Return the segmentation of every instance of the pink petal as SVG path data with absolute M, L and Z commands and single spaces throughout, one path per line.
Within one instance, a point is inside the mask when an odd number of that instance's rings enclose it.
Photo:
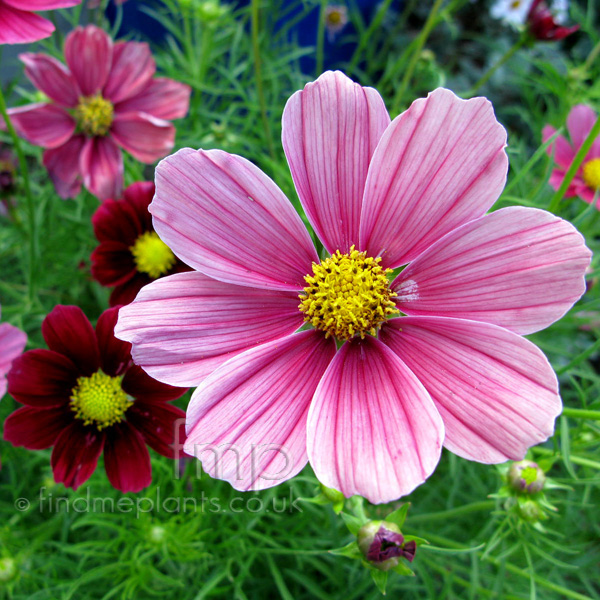
M 355 340 L 341 347 L 319 384 L 309 413 L 307 446 L 309 459 L 319 481 L 325 485 L 341 491 L 347 498 L 358 493 L 373 503 L 389 502 L 409 493 L 428 478 L 439 461 L 444 434 L 443 423 L 427 391 L 397 355 L 375 338 L 368 336 L 363 340 Z
M 453 229 L 484 214 L 498 198 L 506 180 L 508 161 L 504 148 L 506 144 L 506 130 L 496 121 L 491 103 L 484 98 L 462 100 L 446 89 L 438 88 L 425 99 L 418 99 L 387 128 L 373 156 L 366 184 L 360 234 L 360 247 L 373 256 L 383 256 L 383 266 L 395 268 L 413 259 L 435 241 Z
M 156 118 L 146 113 L 116 113 L 110 132 L 115 141 L 135 158 L 146 163 L 151 163 L 163 157 L 171 151 L 174 145 L 175 129 L 172 124 L 164 120 Z
M 194 394 L 189 405 L 186 420 L 187 439 L 184 448 L 185 452 L 202 460 L 204 470 L 213 477 L 226 480 L 237 490 L 255 490 L 269 488 L 296 475 L 306 465 L 306 423 L 309 406 L 318 383 L 335 353 L 335 343 L 314 330 L 299 333 L 255 348 L 233 358 L 212 374 Z
M 66 62 L 84 96 L 90 96 L 100 92 L 106 83 L 112 63 L 113 42 L 106 32 L 93 25 L 89 25 L 84 28 L 78 27 L 68 35 L 65 42 L 64 53 Z
M 72 7 L 80 4 L 82 0 L 3 0 L 3 2 L 14 7 L 21 10 L 38 11 L 43 11 L 64 8 Z
M 0 2 L 0 45 L 9 44 L 17 44 L 34 42 L 47 37 L 51 35 L 55 28 L 51 22 L 31 12 L 17 9 L 10 6 L 4 2 Z
M 80 154 L 79 167 L 85 187 L 100 200 L 120 197 L 123 186 L 123 161 L 120 149 L 109 137 L 96 137 L 87 139 Z
M 21 355 L 27 342 L 27 335 L 19 329 L 7 323 L 0 323 L 0 399 L 5 395 L 7 388 L 7 382 L 5 377 L 10 369 L 14 359 Z
M 135 95 L 141 91 L 147 86 L 155 72 L 156 65 L 149 48 L 148 44 L 140 42 L 119 42 L 113 45 L 112 67 L 102 95 L 115 103 Z
M 564 136 L 559 135 L 555 139 L 547 148 L 546 151 L 550 157 L 554 157 L 555 163 L 567 170 L 575 155 L 576 151 L 571 146 Z M 542 139 L 543 143 L 547 142 L 550 138 L 556 134 L 556 130 L 547 124 L 543 129 L 542 134 Z
M 315 231 L 330 253 L 340 250 L 346 253 L 352 244 L 357 244 L 363 195 L 370 160 L 380 139 L 390 120 L 382 98 L 375 89 L 358 86 L 340 71 L 323 73 L 315 82 L 307 84 L 303 90 L 297 92 L 288 100 L 283 115 L 282 141 L 296 187 L 305 212 Z
M 56 105 L 39 103 L 11 109 L 8 111 L 15 128 L 29 143 L 47 148 L 56 148 L 66 143 L 75 132 L 76 122 L 66 111 Z
M 188 265 L 210 276 L 225 282 L 246 286 L 285 290 L 301 290 L 305 285 L 304 276 L 312 271 L 312 262 L 319 261 L 306 228 L 288 200 L 273 181 L 246 159 L 217 150 L 197 151 L 187 148 L 161 161 L 156 170 L 156 194 L 150 206 L 155 228 L 164 242 Z
M 574 149 L 578 150 L 583 143 L 590 132 L 596 121 L 596 115 L 594 111 L 590 106 L 579 104 L 572 108 L 567 118 L 567 126 L 573 145 Z
M 53 57 L 43 54 L 24 53 L 19 55 L 20 60 L 25 64 L 25 74 L 37 88 L 57 103 L 63 106 L 71 108 L 77 105 L 80 93 L 73 77 L 66 67 Z
M 76 197 L 79 193 L 81 188 L 81 180 L 79 170 L 79 160 L 86 138 L 82 135 L 76 135 L 71 138 L 64 144 L 54 149 L 46 150 L 43 155 L 43 163 L 47 170 L 52 180 L 58 195 L 63 199 Z
M 394 282 L 392 287 L 398 294 L 396 302 L 401 311 L 411 315 L 434 315 L 464 318 L 492 323 L 522 334 L 531 333 L 543 329 L 563 316 L 585 291 L 584 274 L 589 264 L 591 255 L 581 234 L 569 223 L 545 211 L 530 208 L 513 207 L 502 209 L 465 225 L 449 234 L 427 250 L 405 269 Z
M 555 418 L 560 414 L 562 407 L 555 374 L 542 352 L 528 340 L 497 326 L 478 322 L 438 317 L 404 317 L 389 321 L 382 329 L 381 338 L 407 365 L 425 386 L 441 414 L 446 428 L 445 446 L 451 451 L 466 459 L 487 463 L 499 463 L 508 459 L 519 460 L 523 458 L 528 448 L 545 440 L 553 434 Z
M 184 117 L 188 113 L 191 90 L 189 86 L 167 78 L 156 78 L 134 96 L 128 98 L 118 103 L 114 109 L 118 112 L 144 112 L 160 119 L 170 120 Z
M 118 337 L 133 343 L 133 359 L 155 379 L 177 386 L 194 386 L 231 357 L 250 348 L 291 334 L 302 325 L 302 316 L 298 309 L 299 301 L 295 292 L 256 289 L 223 283 L 196 272 L 186 272 L 159 279 L 143 288 L 133 303 L 121 308 L 115 333 Z

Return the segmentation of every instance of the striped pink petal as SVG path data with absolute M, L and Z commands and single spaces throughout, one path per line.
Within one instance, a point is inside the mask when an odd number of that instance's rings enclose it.
M 115 141 L 135 158 L 146 163 L 151 163 L 163 157 L 171 151 L 174 145 L 175 129 L 171 123 L 162 119 L 158 119 L 146 113 L 133 112 L 131 113 L 116 113 L 110 132 Z
M 83 183 L 87 189 L 101 200 L 120 197 L 123 185 L 123 161 L 120 149 L 109 137 L 96 137 L 86 139 L 79 160 L 79 169 L 83 178 Z
M 47 37 L 51 35 L 55 28 L 51 22 L 34 13 L 28 11 L 15 8 L 4 2 L 0 2 L 0 45 L 7 44 L 17 44 L 34 42 Z
M 502 209 L 465 225 L 449 234 L 432 246 L 400 273 L 392 286 L 398 294 L 396 301 L 401 311 L 411 315 L 434 315 L 464 318 L 492 323 L 522 334 L 532 333 L 548 326 L 563 316 L 585 291 L 584 274 L 589 264 L 591 255 L 581 234 L 569 223 L 545 211 L 530 208 L 512 207 Z
M 6 394 L 7 386 L 6 375 L 10 369 L 13 361 L 16 357 L 21 355 L 27 342 L 27 335 L 19 329 L 7 323 L 0 323 L 0 399 Z
M 263 489 L 274 486 L 298 473 L 306 465 L 306 422 L 310 403 L 318 383 L 335 353 L 335 343 L 314 331 L 305 331 L 255 348 L 233 358 L 216 371 L 196 390 L 189 405 L 186 420 L 187 439 L 184 448 L 185 452 L 202 460 L 204 470 L 214 477 L 226 480 L 237 490 Z
M 227 360 L 251 347 L 289 335 L 302 325 L 302 315 L 298 309 L 299 300 L 296 292 L 254 289 L 220 282 L 197 272 L 186 272 L 159 279 L 143 288 L 133 303 L 120 309 L 119 319 L 115 332 L 118 337 L 133 344 L 132 354 L 135 362 L 140 365 L 155 379 L 177 386 L 194 386 Z
M 346 253 L 352 244 L 357 244 L 363 195 L 370 160 L 380 139 L 390 120 L 382 98 L 376 90 L 358 85 L 338 71 L 325 73 L 289 98 L 284 111 L 282 141 L 296 187 L 305 212 L 316 233 L 331 253 L 338 249 Z
M 129 112 L 145 112 L 157 118 L 169 120 L 182 118 L 188 113 L 191 90 L 189 86 L 167 78 L 155 78 L 138 93 L 118 103 L 115 107 L 116 112 L 122 113 Z
M 71 108 L 75 106 L 78 102 L 80 93 L 77 85 L 72 75 L 64 65 L 53 57 L 43 54 L 24 53 L 19 55 L 20 60 L 25 64 L 25 74 L 37 88 L 53 100 L 60 105 Z
M 553 434 L 555 419 L 562 410 L 556 377 L 551 366 L 541 351 L 526 339 L 497 326 L 479 322 L 439 317 L 404 317 L 389 321 L 382 329 L 382 339 L 407 365 L 423 384 L 431 396 L 444 421 L 446 433 L 444 447 L 464 458 L 486 463 L 496 463 L 522 459 L 529 447 L 544 441 Z
M 325 485 L 339 490 L 348 497 L 358 493 L 373 503 L 389 502 L 409 493 L 431 475 L 439 460 L 444 434 L 444 427 L 439 414 L 426 390 L 399 357 L 377 339 L 367 336 L 364 340 L 347 343 L 339 350 L 319 384 L 308 416 L 308 457 L 317 477 Z
M 112 62 L 113 42 L 108 34 L 94 25 L 89 25 L 84 28 L 79 26 L 67 36 L 64 49 L 65 60 L 79 87 L 84 96 L 90 96 L 101 92 L 107 81 Z
M 112 64 L 106 84 L 103 90 L 103 96 L 112 102 L 116 103 L 135 95 L 145 88 L 149 83 L 156 70 L 156 65 L 147 42 L 118 42 L 113 45 Z
M 15 128 L 29 143 L 47 148 L 57 148 L 69 140 L 75 131 L 76 125 L 75 121 L 66 111 L 56 105 L 50 104 L 37 103 L 7 110 Z
M 64 8 L 72 7 L 80 4 L 82 0 L 3 0 L 3 2 L 21 10 L 38 11 L 43 11 Z
M 360 235 L 360 247 L 373 256 L 382 256 L 384 267 L 397 267 L 413 259 L 435 241 L 453 229 L 484 214 L 499 197 L 506 180 L 508 161 L 504 148 L 506 144 L 506 130 L 496 121 L 491 103 L 484 98 L 462 100 L 446 89 L 440 88 L 429 94 L 427 98 L 417 100 L 387 128 L 373 156 L 365 188 Z
M 79 169 L 79 160 L 82 149 L 86 142 L 86 138 L 82 135 L 76 135 L 72 137 L 63 145 L 53 149 L 46 150 L 43 155 L 43 163 L 46 168 L 58 194 L 62 199 L 73 198 L 80 192 L 81 186 L 81 179 Z
M 194 150 L 186 148 L 161 161 L 156 170 L 156 193 L 150 208 L 155 229 L 163 240 L 181 260 L 197 270 L 222 281 L 245 286 L 293 291 L 305 287 L 304 275 L 312 271 L 312 262 L 318 259 L 308 232 L 289 201 L 271 179 L 250 162 L 240 157 L 216 150 Z
M 589 106 L 583 104 L 579 104 L 572 108 L 567 118 L 567 126 L 574 148 L 577 149 L 582 145 L 596 121 L 596 115 L 593 109 Z

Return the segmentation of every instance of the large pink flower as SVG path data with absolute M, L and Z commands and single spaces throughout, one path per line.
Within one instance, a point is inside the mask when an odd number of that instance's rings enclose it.
M 176 385 L 199 385 L 188 408 L 186 452 L 202 459 L 206 471 L 242 490 L 267 488 L 300 472 L 308 459 L 321 482 L 348 495 L 361 494 L 373 502 L 386 502 L 408 493 L 433 473 L 443 445 L 462 457 L 487 463 L 523 458 L 528 447 L 550 437 L 561 406 L 556 377 L 542 351 L 521 336 L 546 327 L 562 316 L 582 294 L 590 254 L 582 237 L 570 224 L 544 211 L 518 207 L 485 214 L 501 193 L 507 175 L 506 136 L 486 98 L 462 100 L 446 89 L 437 89 L 391 122 L 379 93 L 351 82 L 344 74 L 328 72 L 289 99 L 283 115 L 283 145 L 304 211 L 327 252 L 320 259 L 301 219 L 275 183 L 250 162 L 225 152 L 184 149 L 160 162 L 156 175 L 156 195 L 150 207 L 157 233 L 182 260 L 198 271 L 164 277 L 143 288 L 133 303 L 121 309 L 116 334 L 133 343 L 133 359 L 157 379 Z M 391 284 L 387 275 L 405 265 Z
M 50 21 L 38 15 L 33 11 L 41 11 L 72 7 L 80 4 L 82 0 L 0 0 L 0 44 L 16 44 L 34 42 L 52 35 L 55 28 Z
M 597 116 L 592 108 L 586 105 L 576 105 L 570 112 L 567 118 L 567 127 L 571 140 L 571 144 L 564 136 L 559 136 L 548 146 L 547 151 L 549 155 L 554 157 L 557 168 L 552 171 L 549 183 L 556 191 L 560 186 L 570 165 L 579 149 L 589 134 L 596 121 Z M 569 186 L 565 194 L 566 197 L 580 197 L 588 203 L 592 203 L 595 197 L 600 197 L 600 136 L 594 142 L 583 162 Z M 556 134 L 556 129 L 547 124 L 542 131 L 543 142 L 547 141 Z M 598 201 L 596 207 L 600 208 Z
M 0 323 L 0 400 L 6 394 L 7 388 L 7 384 L 6 375 L 10 370 L 13 360 L 22 354 L 27 341 L 27 337 L 25 333 L 19 329 L 7 323 Z
M 167 154 L 174 146 L 175 128 L 168 120 L 184 117 L 189 109 L 190 86 L 166 78 L 153 78 L 156 67 L 147 44 L 135 42 L 113 42 L 105 32 L 92 25 L 83 28 L 79 27 L 66 36 L 65 57 L 68 68 L 50 56 L 26 53 L 19 56 L 26 66 L 25 73 L 37 88 L 47 95 L 50 101 L 12 109 L 9 112 L 17 129 L 29 142 L 46 148 L 43 159 L 59 195 L 64 198 L 73 197 L 79 193 L 82 179 L 85 187 L 100 199 L 120 197 L 123 183 L 123 160 L 119 146 L 142 162 L 151 163 Z

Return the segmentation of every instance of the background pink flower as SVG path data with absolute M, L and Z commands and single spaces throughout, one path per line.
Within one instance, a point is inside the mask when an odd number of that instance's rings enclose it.
M 10 369 L 14 359 L 21 355 L 25 347 L 27 341 L 27 337 L 25 333 L 17 328 L 7 323 L 0 323 L 0 399 L 5 395 L 7 388 L 7 383 L 6 376 Z
M 0 44 L 14 44 L 34 42 L 52 35 L 55 28 L 50 21 L 38 15 L 33 11 L 41 11 L 72 7 L 80 4 L 82 0 L 0 0 Z
M 560 135 L 548 146 L 547 151 L 550 156 L 554 158 L 557 168 L 553 170 L 549 182 L 552 187 L 556 190 L 560 187 L 568 169 L 576 154 L 590 132 L 596 121 L 596 114 L 590 106 L 581 104 L 575 106 L 570 112 L 567 119 L 567 127 L 571 141 Z M 600 138 L 597 138 L 592 145 L 580 168 L 571 182 L 564 197 L 573 197 L 577 196 L 589 203 L 593 202 L 600 189 Z M 547 141 L 556 134 L 556 129 L 549 125 L 545 125 L 542 134 L 543 142 Z M 596 208 L 600 208 L 598 202 Z
M 154 78 L 156 67 L 147 44 L 135 42 L 113 42 L 106 32 L 92 25 L 83 28 L 79 27 L 66 36 L 65 57 L 68 68 L 52 57 L 42 54 L 21 54 L 26 74 L 36 87 L 49 97 L 49 102 L 10 109 L 9 113 L 17 129 L 29 142 L 46 148 L 43 159 L 59 195 L 64 198 L 75 197 L 79 192 L 82 184 L 100 199 L 121 197 L 123 182 L 123 162 L 120 147 L 144 163 L 151 163 L 168 153 L 174 145 L 175 129 L 169 120 L 183 117 L 188 112 L 190 87 L 167 78 Z
M 341 73 L 328 72 L 289 99 L 283 114 L 283 145 L 298 194 L 312 227 L 332 257 L 319 258 L 302 220 L 276 184 L 249 161 L 221 151 L 184 149 L 162 161 L 156 171 L 156 194 L 150 207 L 156 231 L 177 256 L 197 271 L 172 275 L 145 286 L 132 304 L 121 309 L 115 335 L 133 343 L 133 359 L 155 378 L 173 385 L 199 385 L 188 407 L 186 452 L 200 458 L 206 471 L 242 490 L 268 488 L 298 473 L 309 460 L 320 482 L 349 496 L 359 494 L 374 502 L 387 502 L 409 493 L 434 471 L 443 445 L 461 457 L 490 464 L 523 457 L 528 447 L 549 438 L 561 406 L 556 375 L 540 350 L 521 335 L 541 330 L 560 318 L 585 291 L 584 274 L 591 257 L 581 235 L 568 223 L 543 210 L 515 207 L 487 214 L 504 187 L 507 172 L 506 135 L 486 98 L 463 100 L 441 87 L 391 121 L 378 92 L 355 84 Z M 385 271 L 407 265 L 390 285 Z M 307 319 L 315 328 L 299 330 Z

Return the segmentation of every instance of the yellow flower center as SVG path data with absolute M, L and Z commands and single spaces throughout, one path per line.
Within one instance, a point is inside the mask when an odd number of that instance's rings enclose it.
M 130 249 L 133 255 L 138 271 L 148 274 L 151 278 L 156 279 L 168 272 L 172 268 L 176 261 L 176 257 L 167 245 L 161 240 L 156 232 L 146 232 L 139 236 L 134 244 Z
M 79 103 L 75 109 L 75 117 L 82 132 L 89 136 L 103 136 L 107 134 L 113 121 L 113 115 L 114 111 L 112 103 L 98 94 L 97 95 L 88 97 L 81 97 Z
M 76 417 L 84 421 L 85 425 L 93 424 L 100 430 L 122 421 L 125 413 L 132 403 L 121 387 L 122 377 L 111 377 L 99 371 L 88 377 L 79 377 L 70 397 L 70 406 Z
M 600 158 L 594 158 L 584 163 L 583 168 L 583 179 L 587 186 L 594 190 L 600 189 Z
M 330 11 L 327 15 L 327 20 L 330 25 L 336 25 L 340 24 L 342 20 L 342 16 L 340 11 L 335 9 Z
M 343 254 L 338 251 L 330 257 L 317 264 L 313 263 L 313 275 L 308 275 L 304 278 L 308 285 L 299 297 L 301 301 L 299 308 L 304 314 L 304 320 L 310 323 L 316 328 L 326 332 L 326 337 L 333 336 L 340 340 L 347 340 L 358 334 L 363 339 L 367 333 L 375 335 L 377 330 L 388 317 L 399 312 L 391 299 L 397 295 L 390 289 L 387 275 L 392 271 L 379 266 L 381 258 L 366 257 L 366 252 L 359 252 L 352 246 L 349 254 Z

